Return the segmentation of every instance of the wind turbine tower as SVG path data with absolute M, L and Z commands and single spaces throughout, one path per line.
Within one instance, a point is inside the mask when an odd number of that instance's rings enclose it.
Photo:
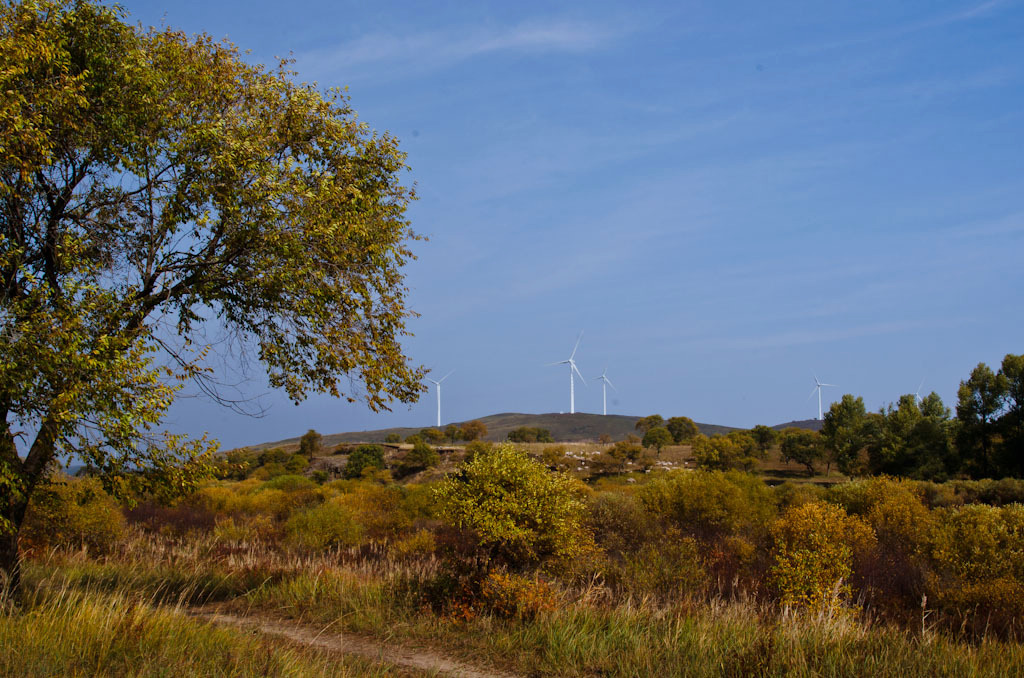
M 455 370 L 451 371 L 439 380 L 426 379 L 436 385 L 435 386 L 437 401 L 437 427 L 440 428 L 441 424 L 441 383 L 451 375 Z
M 617 390 L 606 375 L 607 369 L 606 367 L 602 374 L 596 380 L 602 381 L 603 403 L 603 415 L 607 415 L 607 399 L 606 395 L 607 387 L 612 386 L 613 390 Z
M 574 361 L 574 357 L 581 340 L 583 332 L 581 331 L 573 350 L 568 359 L 548 364 L 548 366 L 565 364 L 569 364 L 570 384 L 570 414 L 575 414 L 574 401 L 574 374 L 579 377 L 584 386 L 586 383 L 578 369 Z
M 817 391 L 818 399 L 818 419 L 819 421 L 823 420 L 822 408 L 821 393 L 822 387 L 835 387 L 836 385 L 819 382 L 816 376 L 814 378 L 816 386 L 812 391 L 809 397 L 814 395 L 815 390 Z

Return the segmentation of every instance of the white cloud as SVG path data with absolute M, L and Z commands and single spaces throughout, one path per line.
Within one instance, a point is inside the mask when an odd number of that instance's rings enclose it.
M 503 52 L 585 52 L 600 48 L 614 36 L 611 31 L 593 24 L 574 22 L 527 23 L 502 30 L 458 29 L 403 35 L 379 33 L 365 36 L 352 42 L 299 55 L 297 61 L 304 71 L 311 70 L 321 73 L 376 65 L 383 66 L 406 65 L 418 70 L 442 68 L 486 54 Z

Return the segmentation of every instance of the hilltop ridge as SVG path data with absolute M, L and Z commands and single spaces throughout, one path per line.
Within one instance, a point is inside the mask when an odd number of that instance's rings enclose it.
M 523 426 L 547 429 L 556 442 L 577 442 L 596 441 L 606 433 L 613 440 L 621 440 L 636 432 L 635 423 L 643 416 L 617 415 L 602 415 L 586 413 L 565 414 L 561 413 L 532 414 L 522 413 L 500 413 L 478 418 L 487 428 L 486 440 L 495 441 L 505 440 L 509 432 Z M 364 442 L 383 442 L 388 435 L 396 434 L 402 439 L 430 426 L 416 427 L 400 427 L 363 431 L 331 433 L 322 433 L 322 444 L 327 448 L 341 443 Z M 743 429 L 733 427 L 697 422 L 700 432 L 706 435 L 720 434 Z M 295 437 L 248 446 L 252 449 L 297 446 L 300 439 Z M 772 427 L 778 430 L 788 427 L 795 427 L 819 430 L 821 422 L 814 420 L 786 422 Z M 466 421 L 450 422 L 460 426 Z

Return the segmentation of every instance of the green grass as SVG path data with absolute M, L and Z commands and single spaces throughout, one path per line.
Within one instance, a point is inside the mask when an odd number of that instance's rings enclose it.
M 241 631 L 216 627 L 186 616 L 180 609 L 155 606 L 128 594 L 110 594 L 65 586 L 53 589 L 43 586 L 29 592 L 24 608 L 0 613 L 0 675 L 28 677 L 73 676 L 100 676 L 179 677 L 188 676 L 338 676 L 383 676 L 396 674 L 388 667 L 349 657 L 343 658 L 296 647 L 284 642 L 258 638 Z
M 598 596 L 570 598 L 561 608 L 529 620 L 503 620 L 484 615 L 460 622 L 434 613 L 416 596 L 414 582 L 432 575 L 434 566 L 372 560 L 341 565 L 331 556 L 287 570 L 268 552 L 269 564 L 259 565 L 255 556 L 235 563 L 211 558 L 192 544 L 182 553 L 168 552 L 166 562 L 150 553 L 98 562 L 79 554 L 29 565 L 26 576 L 37 597 L 25 616 L 5 618 L 0 636 L 5 648 L 21 645 L 28 649 L 0 659 L 0 675 L 47 675 L 47 667 L 61 667 L 64 675 L 345 675 L 318 672 L 321 666 L 292 650 L 270 650 L 240 633 L 211 628 L 149 604 L 156 600 L 175 605 L 220 600 L 239 613 L 288 617 L 341 631 L 368 634 L 391 643 L 427 646 L 478 665 L 490 665 L 525 675 L 588 676 L 979 676 L 1024 675 L 1024 644 L 987 639 L 971 645 L 938 632 L 913 633 L 901 628 L 865 624 L 848 611 L 832 616 L 792 616 L 748 602 L 701 602 L 668 607 L 632 602 L 612 604 Z M 202 671 L 188 674 L 188 663 L 203 667 Z M 181 668 L 162 674 L 167 665 Z M 151 663 L 150 656 L 167 657 Z

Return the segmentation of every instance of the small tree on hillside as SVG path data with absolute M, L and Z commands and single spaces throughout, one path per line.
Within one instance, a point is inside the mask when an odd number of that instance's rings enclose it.
M 461 427 L 460 432 L 460 436 L 463 440 L 472 441 L 483 437 L 487 435 L 487 426 L 480 421 L 474 420 L 464 423 Z
M 454 424 L 449 424 L 445 429 L 445 434 L 450 441 L 453 446 L 459 438 L 461 431 L 459 427 Z
M 687 442 L 699 433 L 699 428 L 693 420 L 687 417 L 671 417 L 666 424 L 666 427 L 672 435 L 674 440 L 678 445 Z
M 841 400 L 832 404 L 829 411 L 825 414 L 820 434 L 827 454 L 826 461 L 828 473 L 833 460 L 844 474 L 851 476 L 861 473 L 860 454 L 870 441 L 869 434 L 873 424 L 867 415 L 863 399 L 849 394 L 844 394 Z
M 319 454 L 322 447 L 322 437 L 317 431 L 310 429 L 300 438 L 299 453 L 307 459 L 310 459 Z
M 436 445 L 439 444 L 445 440 L 445 433 L 439 429 L 432 427 L 421 431 L 420 435 L 426 440 L 432 444 Z
M 648 448 L 655 447 L 659 456 L 662 448 L 673 443 L 673 438 L 671 433 L 664 427 L 654 427 L 647 431 L 644 436 L 642 442 L 643 446 Z
M 777 432 L 773 429 L 764 425 L 758 425 L 750 430 L 750 434 L 756 443 L 763 458 L 767 452 L 775 442 L 778 436 Z
M 792 428 L 786 430 L 781 437 L 780 448 L 781 454 L 785 459 L 794 461 L 805 466 L 809 476 L 813 476 L 815 471 L 814 464 L 824 458 L 824 450 L 822 438 L 817 432 L 801 429 Z
M 350 479 L 361 477 L 364 472 L 367 468 L 383 469 L 384 465 L 383 450 L 377 445 L 364 444 L 357 447 L 350 453 L 345 467 L 343 471 L 343 477 Z
M 635 424 L 635 430 L 639 431 L 643 434 L 646 434 L 652 428 L 664 426 L 664 420 L 660 414 L 653 414 L 638 420 Z

